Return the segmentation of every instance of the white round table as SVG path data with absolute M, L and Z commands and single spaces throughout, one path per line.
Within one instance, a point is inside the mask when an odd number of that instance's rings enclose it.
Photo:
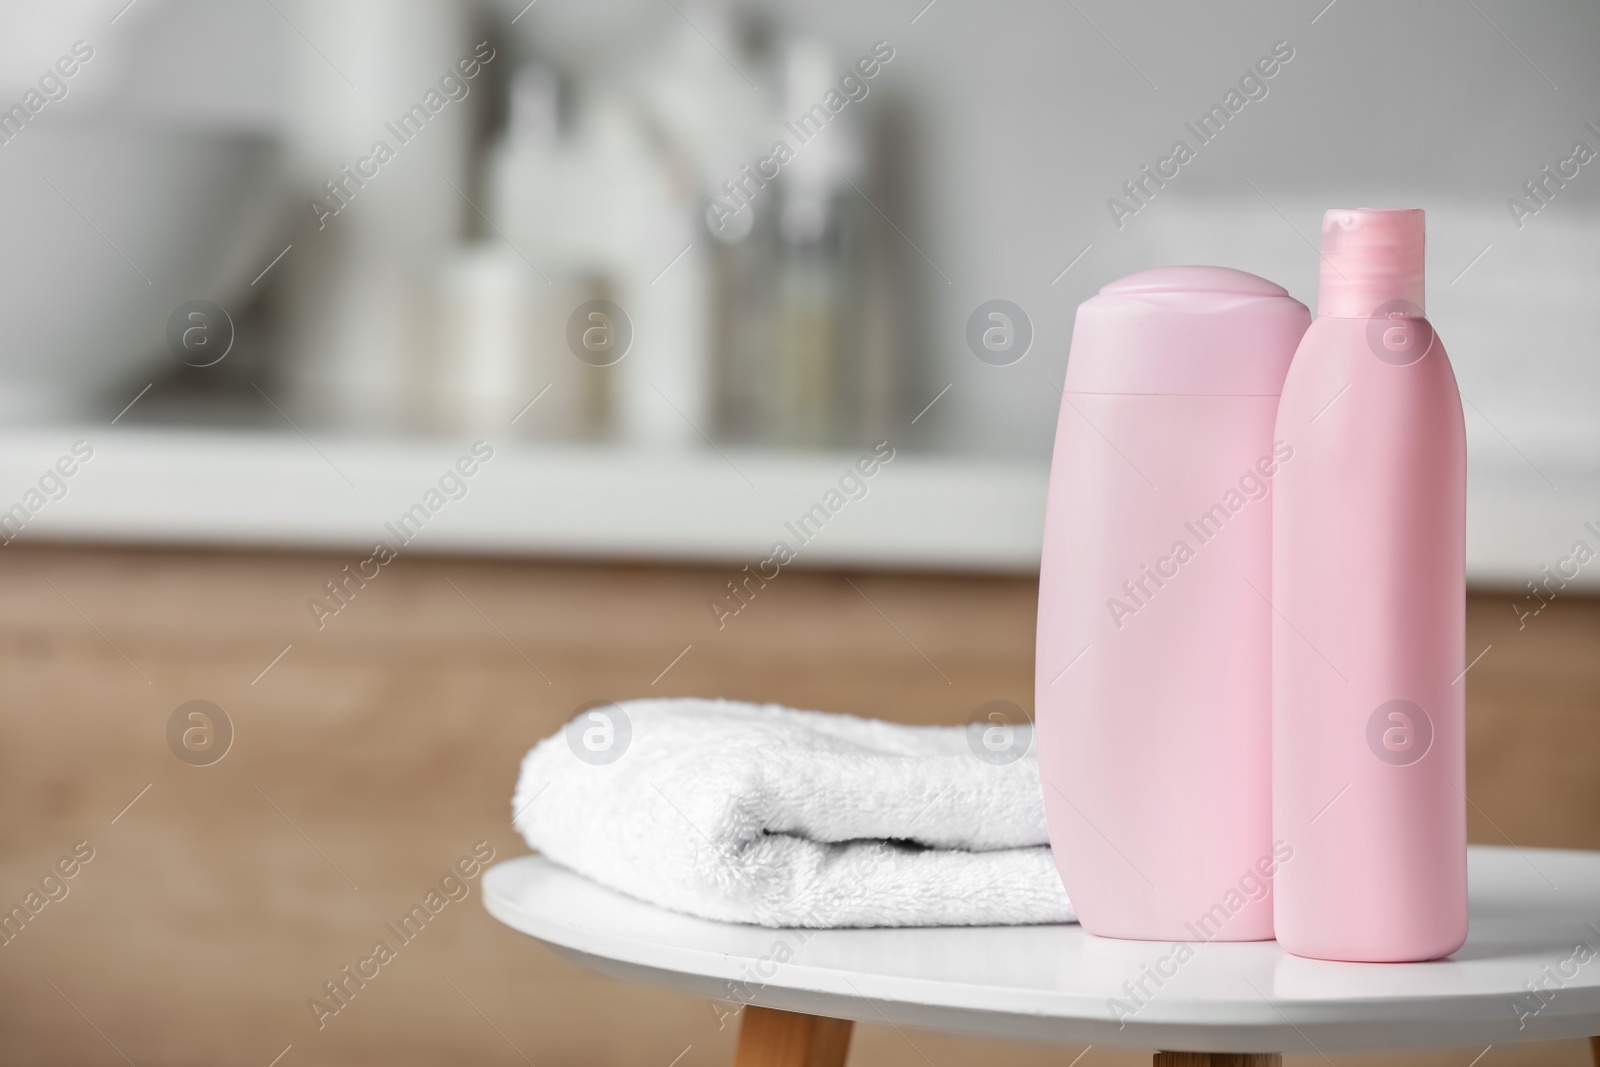
M 854 1020 L 1009 1039 L 1140 1046 L 1208 1055 L 1491 1045 L 1600 1035 L 1600 853 L 1474 847 L 1469 856 L 1471 931 L 1464 947 L 1447 960 L 1420 964 L 1348 964 L 1289 956 L 1275 942 L 1170 944 L 1099 938 L 1076 926 L 797 930 L 726 924 L 672 912 L 600 886 L 536 855 L 495 865 L 483 878 L 484 903 L 494 917 L 602 973 L 691 991 L 743 1010 L 738 1066 L 839 1067 Z M 1278 1057 L 1161 1054 L 1157 1062 L 1271 1062 Z

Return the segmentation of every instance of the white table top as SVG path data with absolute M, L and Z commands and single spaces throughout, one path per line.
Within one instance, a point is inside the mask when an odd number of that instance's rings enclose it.
M 612 891 L 535 855 L 495 865 L 483 877 L 484 904 L 496 918 L 598 971 L 677 988 L 736 1005 L 745 1003 L 867 1022 L 1009 1039 L 1141 1046 L 1184 1051 L 1293 1052 L 1502 1044 L 1600 1034 L 1600 853 L 1473 847 L 1470 857 L 1471 926 L 1467 944 L 1447 961 L 1418 964 L 1344 964 L 1296 958 L 1272 942 L 1196 944 L 1180 964 L 1170 944 L 1098 938 L 1076 925 L 803 931 L 727 924 L 671 912 Z M 1136 999 L 1123 985 L 1141 980 L 1146 966 L 1175 974 Z M 1550 990 L 1541 998 L 1529 993 L 1526 982 Z M 1126 1004 L 1120 1027 L 1113 997 Z

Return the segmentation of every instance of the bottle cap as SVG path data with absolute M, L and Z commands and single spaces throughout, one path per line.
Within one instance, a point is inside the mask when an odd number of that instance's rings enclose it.
M 1070 392 L 1199 395 L 1279 395 L 1294 351 L 1310 322 L 1309 310 L 1276 284 L 1244 271 L 1212 266 L 1174 266 L 1139 272 L 1108 284 L 1078 308 L 1064 388 Z
M 1425 315 L 1424 259 L 1425 245 L 1425 215 L 1421 209 L 1362 209 L 1332 209 L 1324 215 L 1321 232 L 1321 263 L 1318 300 L 1318 316 L 1345 318 L 1370 318 L 1400 315 L 1419 318 Z

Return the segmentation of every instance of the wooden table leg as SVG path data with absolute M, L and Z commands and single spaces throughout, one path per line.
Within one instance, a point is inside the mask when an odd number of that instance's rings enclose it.
M 1600 1067 L 1600 1036 L 1590 1037 L 1592 1060 L 1596 1067 Z
M 1202 1053 L 1159 1051 L 1155 1054 L 1153 1067 L 1282 1067 L 1282 1055 L 1277 1053 Z
M 851 1021 L 751 1006 L 743 1008 L 733 1067 L 844 1067 L 853 1025 Z

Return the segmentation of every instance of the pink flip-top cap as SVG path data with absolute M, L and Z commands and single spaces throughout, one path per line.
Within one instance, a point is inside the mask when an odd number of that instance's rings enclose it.
M 1425 248 L 1425 215 L 1421 209 L 1362 209 L 1327 210 L 1322 223 L 1318 315 L 1341 318 L 1367 318 L 1398 314 L 1420 317 L 1425 314 L 1424 258 Z
M 1199 395 L 1279 395 L 1294 351 L 1311 320 L 1308 310 L 1278 285 L 1250 273 L 1218 266 L 1173 266 L 1139 272 L 1108 284 L 1078 308 L 1064 386 L 1068 392 Z

